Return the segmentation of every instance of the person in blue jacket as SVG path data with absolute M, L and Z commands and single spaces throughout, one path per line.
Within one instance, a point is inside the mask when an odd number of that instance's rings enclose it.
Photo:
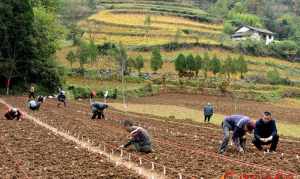
M 91 107 L 93 115 L 91 119 L 96 119 L 97 116 L 97 119 L 103 119 L 101 118 L 105 119 L 104 111 L 107 107 L 108 109 L 108 105 L 103 103 L 97 102 L 93 102 L 92 104 L 91 102 Z
M 254 131 L 254 138 L 252 142 L 256 147 L 259 151 L 263 150 L 262 144 L 263 145 L 267 145 L 271 144 L 269 151 L 272 152 L 276 152 L 277 145 L 279 140 L 279 137 L 277 133 L 276 123 L 272 116 L 270 112 L 264 112 L 263 117 L 256 122 L 256 127 Z
M 204 122 L 210 122 L 211 117 L 212 117 L 214 112 L 213 107 L 211 104 L 212 103 L 206 103 L 208 104 L 204 107 L 203 111 L 204 115 Z
M 223 154 L 226 150 L 228 145 L 230 135 L 230 131 L 233 131 L 233 134 L 232 139 L 239 153 L 244 153 L 245 150 L 246 138 L 245 134 L 248 133 L 246 132 L 251 133 L 255 127 L 255 123 L 247 116 L 241 115 L 233 115 L 225 117 L 225 118 L 222 124 L 224 135 L 223 141 L 220 146 L 219 150 L 219 154 Z

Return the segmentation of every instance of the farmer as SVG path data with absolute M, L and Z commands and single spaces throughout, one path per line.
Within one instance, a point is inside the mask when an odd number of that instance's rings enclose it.
M 126 148 L 131 145 L 134 145 L 136 151 L 141 152 L 148 153 L 152 152 L 151 142 L 150 137 L 148 133 L 144 128 L 136 126 L 133 126 L 132 122 L 127 120 L 124 122 L 124 126 L 126 129 L 130 134 L 130 138 L 128 142 L 124 145 L 122 145 L 118 148 Z
M 267 145 L 271 144 L 269 151 L 272 152 L 276 152 L 277 145 L 279 140 L 279 135 L 278 137 L 277 130 L 275 121 L 272 117 L 271 113 L 269 112 L 264 112 L 263 117 L 256 122 L 256 127 L 254 131 L 254 138 L 252 142 L 256 147 L 259 151 L 263 150 L 262 144 L 263 145 Z
M 93 102 L 92 104 L 91 102 L 91 107 L 93 115 L 91 119 L 96 119 L 96 117 L 99 119 L 103 119 L 101 118 L 105 119 L 104 111 L 107 107 L 108 109 L 108 105 L 103 103 L 97 102 Z
M 36 111 L 34 110 L 39 110 L 40 107 L 43 102 L 44 102 L 45 98 L 43 96 L 39 96 L 37 100 L 31 100 L 28 102 L 28 106 L 31 110 Z
M 29 91 L 29 97 L 28 95 L 29 101 L 32 97 L 34 100 L 35 96 L 35 88 L 32 84 Z
M 66 100 L 65 91 L 64 91 L 61 89 L 59 89 L 59 93 L 57 97 L 58 101 L 58 102 L 57 106 L 60 107 L 61 103 L 63 103 L 65 108 L 66 106 Z
M 241 115 L 230 115 L 232 116 L 227 116 L 222 123 L 222 127 L 224 132 L 224 136 L 223 141 L 219 149 L 219 153 L 222 154 L 226 151 L 228 145 L 230 133 L 230 131 L 233 131 L 233 134 L 232 139 L 239 153 L 244 153 L 245 149 L 246 139 L 245 133 L 247 132 L 251 133 L 255 127 L 255 124 L 249 117 Z
M 204 114 L 204 122 L 210 122 L 211 117 L 212 117 L 214 112 L 213 107 L 211 103 L 207 103 L 206 107 L 205 105 L 203 110 Z
M 22 113 L 18 109 L 13 107 L 14 108 L 10 108 L 5 114 L 6 115 L 4 115 L 7 120 L 12 120 L 16 119 L 17 120 L 21 120 Z

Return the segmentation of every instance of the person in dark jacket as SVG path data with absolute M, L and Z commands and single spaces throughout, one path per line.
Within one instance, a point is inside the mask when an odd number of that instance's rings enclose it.
M 12 120 L 16 119 L 17 120 L 21 120 L 22 114 L 19 109 L 12 107 L 14 108 L 10 108 L 5 114 L 6 115 L 4 115 L 7 120 Z
M 279 140 L 279 135 L 278 137 L 277 130 L 275 121 L 272 117 L 270 112 L 264 112 L 263 117 L 256 122 L 256 127 L 254 131 L 254 138 L 252 142 L 256 147 L 259 150 L 263 150 L 262 144 L 263 145 L 267 145 L 271 144 L 269 151 L 272 152 L 276 152 L 277 145 Z
M 45 98 L 42 96 L 38 96 L 37 100 L 30 100 L 28 103 L 29 110 L 30 109 L 34 111 L 39 110 L 40 107 L 43 102 L 44 102 Z
M 212 117 L 214 112 L 213 107 L 209 102 L 204 108 L 203 110 L 204 116 L 204 122 L 210 122 L 211 117 Z
M 124 123 L 124 126 L 126 129 L 130 134 L 130 138 L 128 142 L 124 145 L 123 145 L 118 148 L 126 148 L 130 146 L 130 145 L 134 145 L 135 149 L 139 152 L 150 153 L 152 152 L 152 148 L 151 143 L 150 136 L 147 130 L 141 127 L 135 126 L 133 125 L 131 121 L 126 120 Z
M 239 115 L 226 116 L 222 124 L 222 127 L 224 132 L 224 136 L 223 141 L 219 149 L 219 153 L 222 154 L 226 151 L 228 144 L 230 135 L 230 131 L 233 131 L 233 134 L 232 139 L 237 149 L 240 153 L 244 153 L 245 150 L 246 138 L 245 134 L 248 132 L 251 133 L 255 127 L 255 123 L 247 116 Z
M 104 111 L 107 107 L 108 109 L 108 105 L 103 103 L 98 102 L 94 102 L 92 103 L 91 104 L 92 112 L 93 114 L 91 119 L 96 119 L 96 117 L 99 119 L 103 119 L 101 118 L 105 119 Z
M 60 88 L 59 93 L 57 97 L 58 102 L 57 106 L 60 107 L 61 103 L 63 103 L 65 108 L 66 106 L 66 100 L 65 91 L 64 91 L 61 89 Z

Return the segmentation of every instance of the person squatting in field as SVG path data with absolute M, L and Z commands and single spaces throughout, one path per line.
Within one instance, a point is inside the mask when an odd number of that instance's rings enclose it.
M 22 117 L 22 114 L 19 109 L 13 107 L 9 109 L 8 110 L 5 114 L 6 115 L 4 115 L 7 120 L 13 120 L 15 119 L 20 121 Z
M 260 119 L 256 121 L 256 126 L 254 132 L 254 137 L 252 142 L 256 147 L 259 151 L 263 150 L 262 144 L 263 145 L 267 145 L 271 144 L 269 151 L 272 152 L 276 152 L 277 145 L 279 140 L 279 135 L 278 137 L 277 130 L 275 121 L 272 117 L 271 113 L 269 112 L 264 112 L 263 117 Z
M 108 105 L 103 103 L 97 102 L 91 102 L 91 109 L 93 114 L 91 119 L 96 119 L 97 116 L 97 119 L 103 119 L 101 118 L 105 119 L 104 111 L 107 107 L 108 109 Z
M 205 105 L 203 109 L 204 117 L 204 122 L 210 122 L 211 117 L 212 117 L 214 112 L 213 107 L 211 103 L 207 103 L 207 105 Z
M 255 123 L 247 116 L 239 115 L 230 115 L 232 116 L 227 116 L 222 123 L 222 126 L 224 134 L 223 142 L 221 144 L 219 149 L 219 153 L 222 154 L 226 151 L 228 144 L 230 135 L 230 131 L 233 131 L 233 134 L 232 139 L 237 149 L 240 153 L 244 153 L 245 150 L 246 138 L 245 134 L 248 133 L 246 132 L 251 133 L 255 127 Z
M 125 129 L 130 133 L 130 138 L 128 142 L 124 145 L 122 145 L 118 148 L 126 148 L 132 145 L 135 147 L 136 151 L 141 152 L 148 153 L 152 152 L 152 148 L 151 143 L 150 136 L 147 130 L 141 127 L 135 126 L 133 125 L 131 121 L 125 120 L 123 126 L 124 124 Z
M 59 93 L 57 97 L 58 102 L 57 106 L 60 107 L 61 103 L 63 103 L 65 108 L 66 106 L 66 100 L 65 91 L 64 91 L 61 89 L 59 89 Z
M 42 96 L 38 96 L 37 100 L 30 100 L 28 103 L 29 110 L 30 108 L 32 111 L 39 110 L 40 107 L 43 102 L 44 102 L 45 98 Z

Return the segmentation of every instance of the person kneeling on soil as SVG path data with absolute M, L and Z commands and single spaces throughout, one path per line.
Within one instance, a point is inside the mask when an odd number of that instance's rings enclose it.
M 134 145 L 136 151 L 141 152 L 148 153 L 152 152 L 151 142 L 150 137 L 146 129 L 142 128 L 143 127 L 133 126 L 133 125 L 131 121 L 126 120 L 124 123 L 124 126 L 126 129 L 130 134 L 130 138 L 128 142 L 124 145 L 120 146 L 120 148 L 126 148 L 130 146 L 130 145 Z
M 255 124 L 249 117 L 241 115 L 230 115 L 232 116 L 227 116 L 222 123 L 222 127 L 224 132 L 224 136 L 223 141 L 219 149 L 219 154 L 223 154 L 226 150 L 228 145 L 230 133 L 228 132 L 233 131 L 233 134 L 232 139 L 237 149 L 240 153 L 244 153 L 245 149 L 246 139 L 245 133 L 247 132 L 251 133 L 255 127 Z
M 259 150 L 263 150 L 262 144 L 263 145 L 267 145 L 271 144 L 269 151 L 272 152 L 276 152 L 277 145 L 279 140 L 279 135 L 278 137 L 277 130 L 275 121 L 272 117 L 270 112 L 264 112 L 262 119 L 259 119 L 256 123 L 256 127 L 254 131 L 254 138 L 252 142 L 256 147 Z
M 7 120 L 12 120 L 16 119 L 17 120 L 21 120 L 22 114 L 17 108 L 12 108 L 8 110 L 5 114 L 6 115 L 4 115 Z
M 61 103 L 63 103 L 65 108 L 66 106 L 66 100 L 65 91 L 64 91 L 60 89 L 58 96 L 57 95 L 58 102 L 57 106 L 60 107 Z
M 207 103 L 207 105 L 205 106 L 203 110 L 204 114 L 204 122 L 210 122 L 210 120 L 213 115 L 213 105 L 212 107 L 211 103 Z
M 36 100 L 30 100 L 28 103 L 29 108 L 34 111 L 37 110 L 39 110 L 40 107 L 43 102 L 44 102 L 45 98 L 43 96 L 39 96 L 36 102 Z
M 92 105 L 91 106 L 93 115 L 91 119 L 96 119 L 96 117 L 99 119 L 103 119 L 101 118 L 105 119 L 104 111 L 107 107 L 108 109 L 108 105 L 103 103 L 95 102 L 90 104 Z

